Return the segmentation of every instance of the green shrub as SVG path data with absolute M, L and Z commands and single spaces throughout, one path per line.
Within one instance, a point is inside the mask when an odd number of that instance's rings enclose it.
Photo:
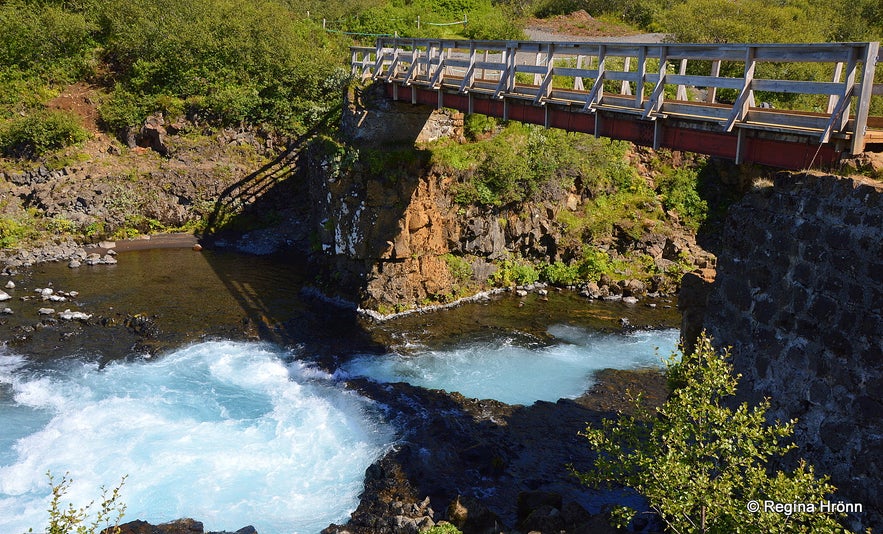
M 0 249 L 11 248 L 17 245 L 20 240 L 24 238 L 32 232 L 33 228 L 12 218 L 4 217 L 0 217 Z
M 593 247 L 587 246 L 583 248 L 581 257 L 577 264 L 577 272 L 580 279 L 587 281 L 598 281 L 603 274 L 611 274 L 614 270 L 609 254 L 603 251 Z
M 653 412 L 642 405 L 640 397 L 635 401 L 635 415 L 603 420 L 600 427 L 589 427 L 583 434 L 598 453 L 594 471 L 575 474 L 585 483 L 626 485 L 641 493 L 673 532 L 690 533 L 723 532 L 798 532 L 831 533 L 844 531 L 832 514 L 814 513 L 799 510 L 787 515 L 752 506 L 767 501 L 782 503 L 820 503 L 835 490 L 827 481 L 827 477 L 817 478 L 812 467 L 801 461 L 793 472 L 773 471 L 768 462 L 796 448 L 793 444 L 783 444 L 782 440 L 792 435 L 795 421 L 770 423 L 766 414 L 770 402 L 764 401 L 752 409 L 745 403 L 736 405 L 730 401 L 736 390 L 738 375 L 734 375 L 727 352 L 717 353 L 704 333 L 698 340 L 694 351 L 679 358 L 672 354 L 666 373 L 673 390 L 667 401 Z M 613 514 L 614 521 L 622 526 L 630 521 L 636 511 L 620 506 Z
M 495 131 L 498 125 L 497 119 L 486 115 L 478 114 L 470 114 L 465 117 L 464 124 L 464 133 L 470 140 L 475 141 Z
M 89 133 L 84 129 L 76 116 L 68 112 L 53 110 L 42 110 L 27 116 L 10 120 L 0 128 L 0 150 L 5 156 L 25 158 L 35 158 L 43 156 L 49 151 L 77 144 L 89 138 Z
M 473 270 L 470 263 L 460 256 L 456 256 L 452 254 L 446 254 L 441 257 L 445 260 L 452 277 L 461 283 L 465 282 L 472 278 L 473 274 Z
M 456 528 L 453 524 L 445 522 L 441 522 L 440 524 L 434 526 L 423 532 L 423 534 L 462 534 L 462 531 Z
M 91 56 L 94 45 L 93 36 L 97 26 L 84 14 L 51 2 L 34 2 L 23 0 L 11 0 L 0 4 L 0 67 L 13 67 L 45 81 L 68 83 L 76 81 L 91 71 Z
M 526 285 L 536 283 L 539 279 L 539 274 L 533 265 L 524 261 L 510 259 L 504 261 L 498 265 L 498 269 L 489 278 L 489 282 L 493 285 L 501 287 L 508 287 L 514 285 Z
M 540 279 L 553 285 L 560 286 L 566 286 L 575 284 L 579 280 L 580 276 L 578 266 L 574 265 L 568 265 L 559 260 L 551 264 L 546 264 L 540 271 Z
M 52 491 L 52 496 L 48 510 L 49 522 L 47 526 L 42 532 L 49 534 L 116 534 L 120 532 L 119 524 L 126 510 L 126 505 L 120 501 L 120 491 L 127 477 L 123 476 L 118 486 L 109 491 L 105 488 L 101 487 L 101 500 L 97 510 L 93 508 L 94 501 L 80 508 L 76 508 L 72 503 L 63 507 L 61 500 L 69 489 L 73 481 L 65 474 L 57 485 L 52 474 L 47 471 L 47 475 Z M 94 513 L 94 519 L 90 522 L 88 517 Z M 31 528 L 28 532 L 35 532 Z
M 663 206 L 668 210 L 675 211 L 686 225 L 695 230 L 704 222 L 708 214 L 708 203 L 701 198 L 697 189 L 698 185 L 698 174 L 695 170 L 686 168 L 677 169 L 671 169 L 663 174 L 659 181 L 658 188 L 662 195 Z

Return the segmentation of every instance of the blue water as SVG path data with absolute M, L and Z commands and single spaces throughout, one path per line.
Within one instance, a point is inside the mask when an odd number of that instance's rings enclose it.
M 555 342 L 541 347 L 520 345 L 514 338 L 466 342 L 450 348 L 356 357 L 333 376 L 292 360 L 284 351 L 267 344 L 222 341 L 196 344 L 158 358 L 111 362 L 102 368 L 88 359 L 72 358 L 38 364 L 0 347 L 0 534 L 16 534 L 44 528 L 50 491 L 45 472 L 51 471 L 57 480 L 67 472 L 74 482 L 64 500 L 80 507 L 100 496 L 99 487 L 114 487 L 123 475 L 128 476 L 122 491 L 126 521 L 140 519 L 155 523 L 191 516 L 203 522 L 207 530 L 236 530 L 251 523 L 263 534 L 317 533 L 331 523 L 344 523 L 358 504 L 366 468 L 388 450 L 396 436 L 382 417 L 382 408 L 344 388 L 339 379 L 359 375 L 386 382 L 399 381 L 517 404 L 579 396 L 591 386 L 596 369 L 656 367 L 675 349 L 677 330 L 640 331 L 624 334 L 603 334 L 559 324 L 548 329 Z
M 9 534 L 45 528 L 49 491 L 47 469 L 58 479 L 67 472 L 74 482 L 64 500 L 81 507 L 100 495 L 99 486 L 112 487 L 128 474 L 121 496 L 127 507 L 125 520 L 141 519 L 156 523 L 183 517 L 197 517 L 208 529 L 233 531 L 251 523 L 262 533 L 314 533 L 334 522 L 345 522 L 358 503 L 366 468 L 386 450 L 394 436 L 369 402 L 345 390 L 322 373 L 296 363 L 288 363 L 283 353 L 270 346 L 252 343 L 210 342 L 191 346 L 153 361 L 113 362 L 100 370 L 96 364 L 76 359 L 52 367 L 38 366 L 14 354 L 0 354 L 0 533 Z
M 458 392 L 467 397 L 496 399 L 511 404 L 529 405 L 539 400 L 552 401 L 579 396 L 592 386 L 594 371 L 607 368 L 622 369 L 658 367 L 676 348 L 680 333 L 675 329 L 639 331 L 627 333 L 599 333 L 572 326 L 556 325 L 548 329 L 557 342 L 539 349 L 521 346 L 513 339 L 501 339 L 491 342 L 468 342 L 451 349 L 419 351 L 406 354 L 368 355 L 357 357 L 341 367 L 343 376 L 363 376 L 382 382 L 405 382 L 423 387 Z

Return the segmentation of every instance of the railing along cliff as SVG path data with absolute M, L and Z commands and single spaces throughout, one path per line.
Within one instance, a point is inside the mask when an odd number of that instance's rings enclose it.
M 878 42 L 806 44 L 654 44 L 594 42 L 475 41 L 380 38 L 374 47 L 352 47 L 351 67 L 354 75 L 383 81 L 391 85 L 394 98 L 400 99 L 399 90 L 410 86 L 412 102 L 417 103 L 417 89 L 437 91 L 439 107 L 448 95 L 468 96 L 467 104 L 456 106 L 470 113 L 475 111 L 475 99 L 503 101 L 502 117 L 509 118 L 509 104 L 517 103 L 546 108 L 546 126 L 550 126 L 549 107 L 595 116 L 596 125 L 581 129 L 599 135 L 601 115 L 627 117 L 631 120 L 653 125 L 652 146 L 664 144 L 660 124 L 677 124 L 678 128 L 733 134 L 736 138 L 735 158 L 738 162 L 743 151 L 739 148 L 747 131 L 759 131 L 820 145 L 836 145 L 836 151 L 862 152 L 867 142 L 883 142 L 883 132 L 868 131 L 868 126 L 883 127 L 883 118 L 868 118 L 872 95 L 883 95 L 883 85 L 874 86 L 873 81 L 880 48 Z M 818 95 L 813 111 L 780 110 L 755 100 L 758 92 L 785 94 Z M 763 71 L 783 74 L 759 76 L 758 65 L 773 65 Z M 730 90 L 725 103 L 718 90 Z M 821 72 L 826 72 L 824 80 L 810 79 Z M 806 63 L 824 67 L 801 68 Z

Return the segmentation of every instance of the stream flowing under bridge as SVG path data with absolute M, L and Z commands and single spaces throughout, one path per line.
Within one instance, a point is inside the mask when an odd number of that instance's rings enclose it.
M 655 148 L 662 147 L 783 168 L 797 169 L 835 165 L 843 155 L 862 153 L 868 145 L 883 144 L 883 117 L 871 116 L 872 103 L 883 98 L 883 84 L 874 84 L 875 68 L 881 52 L 879 42 L 803 44 L 683 44 L 663 43 L 492 41 L 380 38 L 374 47 L 351 47 L 352 74 L 386 84 L 389 99 L 447 108 L 623 140 Z M 796 109 L 779 109 L 781 101 Z

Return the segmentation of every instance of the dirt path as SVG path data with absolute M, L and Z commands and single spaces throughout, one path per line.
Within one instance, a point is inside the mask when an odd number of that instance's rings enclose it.
M 628 26 L 614 22 L 609 22 L 594 18 L 585 11 L 581 10 L 565 15 L 561 15 L 545 19 L 530 19 L 525 28 L 525 34 L 530 40 L 541 41 L 598 42 L 620 42 L 653 43 L 663 42 L 667 34 L 659 33 L 638 33 Z

